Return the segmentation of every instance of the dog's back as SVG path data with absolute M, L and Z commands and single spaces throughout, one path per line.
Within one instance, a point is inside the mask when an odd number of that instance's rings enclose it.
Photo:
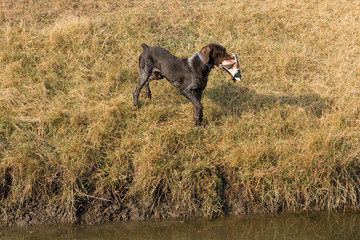
M 169 61 L 177 59 L 180 59 L 169 52 L 169 51 L 163 48 L 159 47 L 149 47 L 146 43 L 141 44 L 141 45 L 144 50 L 142 54 L 140 55 L 144 55 L 144 59 L 145 57 L 154 61 L 155 62 L 164 60 Z
M 182 58 L 179 58 L 172 54 L 167 50 L 163 48 L 159 47 L 150 47 L 144 43 L 141 45 L 144 50 L 141 54 L 139 58 L 139 63 L 140 69 L 151 69 L 155 68 L 157 72 L 158 71 L 162 73 L 171 83 L 174 78 L 175 82 L 179 77 L 179 75 L 183 75 L 184 62 L 186 64 L 186 60 Z M 178 69 L 180 65 L 182 68 Z

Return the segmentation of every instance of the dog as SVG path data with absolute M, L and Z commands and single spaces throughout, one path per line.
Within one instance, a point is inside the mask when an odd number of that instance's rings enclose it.
M 146 96 L 151 99 L 151 93 L 149 83 L 150 81 L 165 78 L 174 86 L 179 89 L 180 93 L 193 103 L 194 107 L 194 120 L 196 126 L 202 126 L 203 114 L 203 107 L 201 103 L 202 94 L 207 84 L 209 73 L 215 66 L 220 67 L 227 71 L 234 81 L 240 81 L 242 78 L 237 57 L 235 54 L 229 54 L 223 46 L 213 43 L 209 44 L 204 47 L 197 53 L 188 58 L 179 58 L 175 56 L 168 51 L 160 47 L 150 47 L 144 43 L 141 45 L 144 50 L 140 55 L 139 60 L 139 82 L 133 93 L 134 106 L 138 106 L 138 95 L 145 84 L 146 90 Z

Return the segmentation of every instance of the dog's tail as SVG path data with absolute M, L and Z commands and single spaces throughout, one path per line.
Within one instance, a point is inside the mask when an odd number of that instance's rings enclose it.
M 147 44 L 143 43 L 141 45 L 144 50 L 149 47 Z

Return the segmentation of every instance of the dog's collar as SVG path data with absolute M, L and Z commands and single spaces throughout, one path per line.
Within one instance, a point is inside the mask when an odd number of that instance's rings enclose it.
M 214 68 L 214 65 L 212 65 L 208 63 L 204 65 L 207 67 L 208 67 L 209 71 Z M 203 63 L 203 60 L 200 53 L 197 53 L 198 56 Z

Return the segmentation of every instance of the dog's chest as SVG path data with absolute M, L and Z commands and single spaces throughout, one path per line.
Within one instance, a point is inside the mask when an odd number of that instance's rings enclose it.
M 208 81 L 209 72 L 207 72 L 202 74 L 196 73 L 198 74 L 192 74 L 191 81 L 191 89 L 195 90 L 196 89 L 205 89 L 206 86 Z
M 211 69 L 207 68 L 203 68 L 206 66 L 198 66 L 203 64 L 198 61 L 195 61 L 196 54 L 195 56 L 190 57 L 188 61 L 189 63 L 188 67 L 192 84 L 191 84 L 193 88 L 205 88 L 207 84 L 208 79 L 210 72 Z

